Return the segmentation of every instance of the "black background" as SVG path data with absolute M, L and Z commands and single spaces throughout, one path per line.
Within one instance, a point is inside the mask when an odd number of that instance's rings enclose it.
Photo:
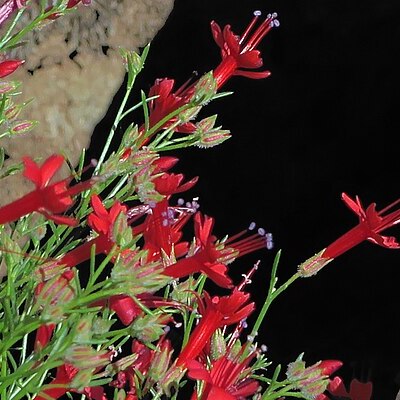
M 214 68 L 220 61 L 219 51 L 211 36 L 209 24 L 212 19 L 222 25 L 230 23 L 235 33 L 242 33 L 256 9 L 278 13 L 281 26 L 269 33 L 260 46 L 265 67 L 273 73 L 268 79 L 256 81 L 240 77 L 233 77 L 223 89 L 235 91 L 233 95 L 210 103 L 203 111 L 202 117 L 217 113 L 219 123 L 232 132 L 233 137 L 222 145 L 208 150 L 192 149 L 173 153 L 181 158 L 173 172 L 182 172 L 189 178 L 200 175 L 199 184 L 186 196 L 200 196 L 201 211 L 216 218 L 215 232 L 219 235 L 236 233 L 252 221 L 274 233 L 275 249 L 271 252 L 261 252 L 236 261 L 231 268 L 236 281 L 260 258 L 261 266 L 250 289 L 260 308 L 268 283 L 268 276 L 276 250 L 282 249 L 279 277 L 282 282 L 294 273 L 297 265 L 326 246 L 357 223 L 357 219 L 339 199 L 343 191 L 352 196 L 359 195 L 365 205 L 376 202 L 378 211 L 400 196 L 399 177 L 398 135 L 400 123 L 397 101 L 400 84 L 399 72 L 396 62 L 400 52 L 400 3 L 396 0 L 272 0 L 268 1 L 176 0 L 174 9 L 165 25 L 153 41 L 144 73 L 138 79 L 137 88 L 147 91 L 156 77 L 171 77 L 181 84 L 196 70 L 201 74 Z M 259 341 L 267 345 L 271 360 L 285 365 L 303 351 L 308 364 L 323 359 L 341 359 L 345 364 L 338 373 L 348 382 L 353 377 L 374 382 L 374 400 L 394 399 L 400 385 L 400 355 L 398 321 L 400 316 L 399 287 L 400 252 L 381 248 L 366 242 L 336 259 L 315 277 L 296 282 L 272 307 L 260 332 Z M 96 144 L 91 149 L 94 155 L 106 134 L 121 95 L 121 90 L 106 117 L 95 131 Z

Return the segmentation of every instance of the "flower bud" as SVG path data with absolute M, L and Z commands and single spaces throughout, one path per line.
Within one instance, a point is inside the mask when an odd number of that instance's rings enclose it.
M 86 369 L 83 369 L 78 371 L 69 384 L 69 387 L 74 389 L 78 391 L 82 391 L 87 387 L 88 387 L 95 373 L 95 368 L 90 368 Z
M 1 81 L 0 84 L 0 94 L 4 94 L 15 91 L 21 84 L 21 82 L 17 81 Z
M 216 113 L 215 115 L 210 116 L 203 119 L 196 124 L 197 129 L 201 132 L 207 132 L 213 129 L 214 128 L 217 117 Z
M 198 114 L 202 108 L 201 106 L 193 106 L 195 107 L 190 107 L 190 108 L 180 113 L 178 117 L 180 122 L 183 123 L 189 122 L 190 121 L 194 119 Z
M 4 115 L 7 119 L 8 120 L 10 121 L 18 117 L 23 107 L 23 105 L 19 104 L 16 104 L 12 105 L 8 108 L 5 110 Z
M 74 270 L 66 270 L 65 272 L 52 278 L 45 283 L 40 285 L 38 285 L 36 301 L 33 309 L 42 309 L 41 317 L 44 322 L 58 322 L 63 316 L 65 307 L 75 294 L 75 290 L 70 282 L 74 276 Z
M 23 134 L 28 132 L 34 128 L 38 123 L 38 121 L 32 120 L 19 120 L 21 121 L 16 121 L 12 123 L 10 128 L 9 131 L 10 134 Z
M 0 78 L 2 78 L 9 75 L 15 71 L 18 67 L 24 63 L 24 60 L 5 60 L 7 61 L 0 62 Z
M 161 342 L 153 353 L 153 356 L 148 373 L 149 378 L 158 383 L 165 375 L 170 365 L 170 362 L 173 351 L 169 340 L 167 339 L 165 340 L 161 339 Z
M 65 360 L 76 368 L 80 370 L 104 367 L 110 363 L 111 359 L 111 352 L 108 350 L 94 350 L 91 346 L 87 345 L 74 345 L 67 349 L 65 356 Z
M 110 331 L 111 326 L 115 323 L 116 319 L 107 319 L 99 317 L 95 317 L 93 321 L 92 330 L 95 335 L 102 335 Z
M 131 326 L 131 335 L 135 337 L 144 343 L 150 343 L 159 340 L 160 337 L 165 334 L 164 327 L 171 321 L 172 317 L 168 314 L 160 314 L 156 315 L 146 315 L 140 318 L 134 320 Z
M 132 243 L 133 237 L 132 233 L 132 229 L 128 226 L 126 213 L 120 212 L 115 221 L 113 226 L 112 237 L 112 241 L 116 244 L 122 249 L 128 248 Z
M 140 55 L 134 51 L 127 50 L 127 49 L 120 48 L 120 52 L 121 56 L 123 59 L 123 63 L 127 72 L 131 74 L 136 75 L 140 72 L 143 67 L 144 63 L 144 61 Z
M 94 315 L 90 314 L 80 318 L 75 326 L 73 342 L 79 344 L 85 344 L 90 343 L 92 337 L 93 331 L 92 329 L 93 325 L 93 316 Z
M 306 399 L 314 400 L 319 395 L 325 391 L 329 382 L 328 377 L 343 365 L 342 361 L 334 360 L 328 360 L 320 361 L 309 367 L 305 368 L 305 362 L 302 360 L 303 352 L 295 361 L 289 364 L 286 373 L 288 380 L 296 384 L 296 386 L 301 392 Z
M 310 277 L 317 274 L 323 267 L 333 260 L 332 258 L 325 258 L 321 257 L 321 256 L 325 250 L 325 249 L 311 257 L 301 264 L 300 264 L 298 268 L 298 272 L 301 277 Z
M 200 148 L 210 148 L 220 144 L 231 137 L 230 131 L 228 130 L 217 129 L 204 133 L 200 134 L 199 140 L 195 143 L 196 146 Z
M 38 282 L 44 282 L 50 280 L 50 279 L 60 275 L 67 269 L 64 265 L 58 263 L 57 260 L 52 260 L 39 265 L 37 268 L 34 272 L 35 277 Z
M 208 102 L 212 100 L 217 91 L 217 84 L 212 72 L 209 72 L 202 76 L 199 80 L 195 86 L 194 90 L 194 94 L 191 100 L 193 102 L 197 105 L 204 105 L 208 103 Z
M 221 329 L 217 329 L 211 339 L 210 353 L 212 362 L 213 361 L 218 359 L 222 356 L 226 354 L 226 345 L 224 336 L 222 333 Z

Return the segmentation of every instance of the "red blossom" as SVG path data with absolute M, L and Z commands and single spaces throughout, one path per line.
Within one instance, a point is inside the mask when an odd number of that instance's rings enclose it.
M 178 159 L 173 157 L 161 157 L 153 162 L 155 176 L 153 180 L 154 185 L 157 192 L 164 196 L 164 199 L 152 205 L 148 209 L 148 215 L 143 223 L 133 227 L 133 234 L 137 235 L 142 234 L 145 242 L 144 249 L 148 250 L 148 259 L 152 260 L 159 257 L 162 251 L 168 258 L 174 249 L 175 256 L 179 256 L 186 253 L 188 246 L 187 242 L 181 243 L 177 243 L 182 237 L 181 229 L 188 220 L 189 210 L 183 210 L 169 206 L 169 198 L 174 194 L 180 193 L 189 190 L 197 183 L 198 177 L 195 177 L 183 184 L 184 175 L 164 172 L 168 169 L 175 165 Z
M 188 361 L 196 359 L 217 329 L 226 326 L 234 324 L 248 317 L 255 308 L 254 302 L 248 302 L 250 295 L 240 291 L 234 290 L 231 295 L 220 297 L 216 296 L 210 297 L 207 292 L 204 292 L 204 302 L 199 302 L 199 307 L 202 318 L 191 334 L 187 343 L 177 359 L 177 366 L 185 367 Z
M 100 199 L 97 195 L 92 195 L 91 200 L 93 211 L 88 218 L 88 224 L 94 231 L 98 233 L 97 237 L 79 246 L 68 253 L 58 260 L 58 264 L 63 264 L 72 267 L 77 265 L 89 259 L 91 254 L 91 249 L 93 245 L 96 245 L 96 254 L 108 254 L 111 250 L 114 244 L 113 235 L 113 229 L 117 218 L 121 213 L 126 214 L 127 208 L 119 202 L 115 202 L 109 210 L 106 209 Z
M 78 222 L 75 218 L 59 215 L 69 209 L 74 202 L 72 197 L 91 187 L 93 183 L 92 181 L 82 182 L 73 186 L 68 189 L 68 182 L 70 178 L 65 179 L 49 185 L 50 180 L 61 167 L 64 161 L 63 157 L 59 155 L 51 155 L 40 167 L 29 157 L 23 157 L 24 167 L 23 176 L 35 184 L 36 189 L 22 197 L 0 208 L 0 224 L 2 224 L 16 220 L 23 216 L 36 211 L 42 214 L 47 218 L 52 220 L 57 223 L 75 226 Z
M 358 196 L 353 201 L 348 195 L 343 192 L 342 198 L 345 203 L 359 218 L 359 224 L 328 246 L 320 257 L 329 258 L 335 258 L 364 241 L 367 240 L 386 248 L 395 249 L 400 248 L 399 244 L 394 237 L 381 235 L 380 232 L 390 228 L 400 222 L 400 209 L 391 212 L 387 212 L 399 203 L 400 199 L 391 204 L 381 211 L 377 212 L 375 203 L 370 204 L 366 209 L 364 209 Z
M 392 227 L 400 222 L 400 209 L 389 212 L 389 210 L 400 203 L 400 198 L 382 210 L 377 212 L 375 203 L 370 204 L 365 210 L 358 196 L 353 200 L 346 194 L 342 192 L 342 198 L 345 203 L 359 218 L 359 223 L 319 253 L 302 263 L 298 269 L 300 276 L 307 277 L 314 275 L 327 264 L 334 259 L 366 240 L 386 248 L 399 250 L 400 246 L 395 237 L 391 236 L 383 236 L 381 232 Z
M 188 103 L 193 94 L 192 90 L 187 90 L 187 85 L 185 84 L 174 92 L 173 89 L 175 82 L 173 79 L 163 78 L 165 79 L 157 79 L 149 92 L 149 97 L 159 96 L 149 102 L 149 112 L 150 110 L 149 126 L 153 127 L 174 111 Z M 187 133 L 193 132 L 196 128 L 193 123 L 188 122 L 178 125 L 175 129 L 176 132 Z M 177 116 L 167 121 L 159 127 L 158 131 L 168 127 L 177 122 Z
M 213 75 L 216 81 L 217 89 L 221 88 L 224 83 L 233 76 L 238 75 L 254 79 L 266 78 L 270 75 L 270 71 L 248 71 L 261 67 L 263 63 L 260 53 L 256 48 L 266 34 L 275 26 L 279 25 L 276 14 L 268 14 L 266 18 L 255 31 L 251 34 L 261 13 L 257 11 L 242 36 L 235 35 L 231 30 L 230 25 L 226 25 L 222 31 L 220 27 L 216 22 L 211 21 L 211 30 L 215 41 L 221 50 L 222 61 L 214 70 Z M 165 78 L 163 79 L 157 79 L 149 92 L 149 97 L 159 96 L 149 102 L 149 127 L 152 128 L 159 124 L 155 131 L 167 128 L 178 121 L 176 116 L 164 122 L 160 122 L 173 112 L 188 103 L 192 99 L 196 82 L 189 85 L 190 80 L 174 91 L 175 80 L 171 79 Z M 190 122 L 186 122 L 181 124 L 174 128 L 176 132 L 187 133 L 193 133 L 196 129 L 196 125 Z M 148 137 L 143 140 L 142 145 L 146 144 L 150 138 Z M 144 133 L 144 124 L 139 130 Z
M 250 69 L 255 69 L 263 66 L 263 61 L 260 55 L 260 51 L 256 50 L 258 45 L 266 34 L 275 26 L 279 26 L 276 13 L 268 14 L 267 17 L 251 35 L 251 32 L 256 24 L 261 12 L 255 11 L 253 19 L 242 35 L 238 36 L 231 31 L 230 25 L 226 25 L 223 29 L 214 21 L 211 22 L 211 28 L 214 39 L 221 50 L 222 61 L 214 71 L 214 77 L 217 83 L 218 89 L 230 78 L 235 75 L 243 76 L 248 78 L 257 79 L 265 78 L 270 75 L 270 71 L 247 71 Z
M 201 397 L 202 400 L 211 400 L 216 398 L 222 400 L 243 400 L 255 394 L 260 386 L 257 381 L 249 377 L 252 371 L 248 366 L 257 353 L 255 351 L 241 361 L 242 351 L 238 355 L 233 358 L 229 353 L 222 356 L 211 363 L 210 371 L 206 369 L 203 363 L 195 360 L 190 360 L 187 362 L 188 376 L 193 379 L 205 381 L 205 385 Z M 191 400 L 197 400 L 197 394 L 194 393 Z

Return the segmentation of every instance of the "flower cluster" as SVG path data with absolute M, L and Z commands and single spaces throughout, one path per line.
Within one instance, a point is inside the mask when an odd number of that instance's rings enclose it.
M 167 78 L 158 79 L 136 106 L 128 108 L 126 103 L 136 77 L 143 68 L 149 47 L 140 54 L 126 50 L 120 50 L 128 77 L 125 97 L 100 159 L 83 168 L 84 162 L 65 179 L 53 182 L 56 174 L 67 160 L 59 153 L 39 162 L 26 156 L 17 170 L 22 170 L 23 177 L 34 184 L 34 189 L 22 197 L 0 208 L 0 335 L 0 397 L 6 399 L 34 398 L 38 400 L 58 399 L 69 393 L 79 393 L 84 398 L 98 400 L 115 399 L 176 398 L 189 380 L 193 383 L 187 398 L 194 400 L 274 399 L 297 398 L 324 400 L 333 395 L 348 399 L 369 400 L 373 384 L 353 381 L 348 392 L 339 376 L 331 377 L 343 364 L 337 360 L 325 360 L 306 367 L 302 354 L 287 367 L 286 377 L 280 378 L 280 364 L 271 374 L 265 346 L 257 342 L 257 332 L 272 302 L 298 278 L 311 276 L 337 257 L 365 240 L 394 250 L 400 247 L 395 238 L 383 236 L 382 232 L 400 222 L 398 201 L 378 212 L 374 203 L 365 209 L 357 196 L 354 200 L 343 193 L 344 203 L 360 218 L 357 225 L 317 254 L 301 264 L 289 280 L 278 286 L 276 276 L 280 252 L 276 253 L 265 302 L 251 328 L 248 322 L 256 312 L 256 305 L 251 296 L 249 286 L 259 267 L 259 262 L 245 274 L 242 282 L 235 282 L 230 271 L 237 259 L 253 252 L 273 250 L 272 234 L 252 223 L 237 234 L 220 238 L 214 232 L 215 219 L 201 211 L 196 197 L 186 201 L 182 198 L 195 187 L 198 177 L 187 179 L 182 173 L 172 172 L 179 160 L 162 152 L 191 146 L 208 147 L 220 144 L 231 136 L 229 131 L 215 126 L 216 116 L 198 118 L 206 104 L 226 95 L 219 90 L 235 75 L 258 80 L 269 77 L 270 71 L 260 70 L 264 64 L 258 47 L 265 36 L 279 24 L 275 12 L 261 21 L 261 13 L 257 10 L 244 33 L 236 36 L 229 25 L 222 28 L 215 22 L 211 22 L 212 35 L 221 52 L 221 62 L 210 72 L 175 89 L 175 80 Z M 7 52 L 21 40 L 21 32 L 7 33 L 0 42 L 0 78 L 8 78 L 25 60 L 7 59 Z M 36 30 L 44 20 L 53 21 L 82 2 L 70 0 L 42 4 L 41 13 L 29 27 Z M 13 28 L 13 20 L 29 6 L 29 2 L 6 0 L 0 7 L 0 24 Z M 9 124 L 16 84 L 6 80 L 0 82 L 2 101 L 0 128 L 4 121 Z M 144 120 L 139 124 L 131 123 L 120 139 L 117 148 L 110 152 L 109 146 L 122 121 L 141 105 L 144 109 Z M 14 133 L 6 126 L 3 137 Z M 84 180 L 83 173 L 91 170 L 91 177 Z M 90 1 L 81 1 L 89 7 Z

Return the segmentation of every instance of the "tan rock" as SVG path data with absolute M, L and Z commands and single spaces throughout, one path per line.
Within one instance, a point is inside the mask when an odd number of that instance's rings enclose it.
M 23 112 L 24 119 L 36 119 L 40 124 L 31 132 L 21 136 L 2 140 L 1 144 L 10 158 L 5 163 L 10 164 L 20 161 L 22 156 L 43 157 L 62 152 L 68 157 L 73 165 L 78 161 L 81 149 L 89 147 L 91 134 L 98 123 L 104 116 L 115 94 L 123 82 L 125 71 L 117 48 L 137 49 L 148 44 L 165 22 L 173 6 L 173 0 L 92 0 L 92 5 L 88 7 L 82 6 L 77 10 L 47 25 L 29 37 L 26 45 L 12 55 L 26 60 L 25 64 L 13 74 L 13 79 L 23 81 L 23 91 L 18 102 L 33 98 L 34 100 Z M 33 186 L 17 173 L 0 181 L 0 205 L 6 204 L 30 190 Z M 30 10 L 30 15 L 35 15 L 35 9 L 33 5 Z M 68 173 L 65 167 L 64 176 Z

